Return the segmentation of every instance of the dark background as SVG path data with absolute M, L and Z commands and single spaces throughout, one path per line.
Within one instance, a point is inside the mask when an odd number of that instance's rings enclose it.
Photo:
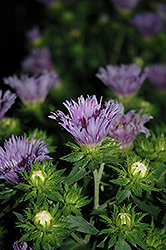
M 20 68 L 20 61 L 25 57 L 27 50 L 26 45 L 26 41 L 25 32 L 30 29 L 35 25 L 39 23 L 41 19 L 43 14 L 44 6 L 40 2 L 33 0 L 1 0 L 0 7 L 1 12 L 0 15 L 0 28 L 1 32 L 0 45 L 0 78 L 2 84 L 2 78 L 18 73 L 17 72 Z

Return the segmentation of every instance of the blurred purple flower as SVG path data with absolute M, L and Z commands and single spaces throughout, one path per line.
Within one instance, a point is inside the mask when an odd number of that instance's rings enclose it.
M 19 171 L 24 172 L 25 170 L 28 174 L 32 163 L 33 164 L 37 161 L 42 162 L 46 159 L 51 159 L 50 157 L 46 155 L 49 151 L 46 147 L 46 145 L 44 141 L 40 139 L 35 140 L 32 138 L 29 142 L 29 138 L 22 137 L 18 137 L 13 135 L 12 136 L 9 140 L 5 140 L 4 145 L 4 150 L 1 146 L 0 149 L 0 179 L 4 179 L 8 182 L 10 183 L 17 184 L 20 182 L 20 176 L 18 172 Z
M 28 41 L 33 43 L 39 40 L 40 40 L 41 36 L 41 34 L 40 30 L 38 26 L 33 27 L 30 31 L 29 29 L 26 33 L 27 34 L 25 34 L 28 40 Z
M 42 73 L 46 70 L 48 71 L 52 71 L 53 69 L 53 64 L 51 56 L 51 53 L 49 49 L 45 47 L 41 48 L 36 48 L 32 49 L 32 50 L 29 56 L 22 61 L 22 67 L 25 72 L 33 74 L 38 74 L 38 75 Z
M 14 103 L 17 96 L 13 93 L 11 93 L 8 89 L 4 94 L 2 99 L 2 90 L 0 90 L 0 123 L 4 115 L 10 108 Z
M 13 245 L 13 249 L 16 250 L 32 250 L 32 248 L 28 247 L 27 243 L 26 242 L 18 243 L 18 241 L 15 241 Z
M 91 96 L 93 97 L 87 96 L 86 100 L 82 95 L 78 99 L 78 105 L 74 100 L 67 101 L 63 103 L 68 110 L 70 115 L 66 115 L 59 110 L 54 113 L 48 117 L 59 121 L 60 125 L 68 131 L 75 139 L 79 144 L 89 146 L 98 144 L 102 142 L 106 137 L 110 128 L 110 126 L 113 121 L 121 112 L 120 108 L 120 104 L 116 103 L 112 100 L 110 100 L 104 109 L 101 105 L 102 99 L 101 97 L 99 104 L 95 95 Z
M 151 37 L 163 30 L 163 19 L 159 16 L 156 14 L 152 12 L 145 12 L 143 13 L 139 13 L 134 16 L 131 20 L 130 22 L 136 29 L 140 34 L 142 36 L 145 38 Z
M 59 85 L 59 78 L 55 71 L 50 71 L 52 72 L 43 72 L 43 74 L 37 77 L 28 77 L 27 75 L 23 75 L 19 80 L 17 76 L 16 76 L 5 78 L 4 79 L 4 84 L 8 85 L 15 90 L 17 94 L 21 100 L 24 104 L 31 103 L 44 102 L 45 99 L 51 87 L 55 86 L 56 84 Z
M 136 7 L 140 0 L 112 0 L 114 6 L 118 11 L 122 11 L 129 12 L 129 13 Z
M 139 134 L 144 133 L 146 136 L 147 139 L 150 135 L 150 134 L 149 130 L 143 125 L 151 119 L 154 118 L 148 114 L 144 114 L 141 116 L 142 109 L 139 113 L 136 114 L 134 109 L 130 111 L 126 114 L 124 114 L 124 107 L 122 103 L 121 104 L 121 109 L 123 110 L 123 114 L 122 115 L 117 117 L 111 124 L 111 126 L 109 132 L 109 136 L 112 138 L 116 139 L 116 141 L 120 143 L 120 149 L 132 146 L 134 141 Z
M 157 5 L 156 9 L 156 13 L 163 19 L 165 19 L 166 15 L 166 4 L 162 3 L 156 3 Z
M 132 63 L 134 64 L 127 65 L 115 66 L 111 65 L 107 65 L 105 69 L 101 67 L 96 75 L 104 84 L 108 87 L 120 98 L 127 97 L 136 94 L 142 85 L 145 80 L 147 76 L 147 74 L 145 73 L 141 73 L 141 67 L 136 64 Z
M 166 90 L 166 64 L 154 64 L 147 66 L 145 69 L 146 73 L 147 71 L 149 81 L 157 88 L 160 90 Z

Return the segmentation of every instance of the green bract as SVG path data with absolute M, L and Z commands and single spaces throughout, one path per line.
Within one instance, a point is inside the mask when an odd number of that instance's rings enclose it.
M 151 183 L 155 183 L 156 181 L 154 173 L 154 171 L 150 166 L 149 162 L 145 159 L 144 160 L 140 159 L 138 156 L 128 157 L 127 158 L 124 168 L 123 166 L 117 167 L 111 166 L 115 171 L 119 173 L 119 178 L 115 179 L 109 181 L 115 184 L 120 185 L 120 187 L 117 193 L 116 198 L 118 203 L 120 203 L 121 202 L 132 194 L 141 197 L 142 193 L 143 190 L 148 192 L 151 193 L 151 191 L 159 191 L 159 189 L 151 185 Z
M 73 162 L 76 167 L 80 169 L 80 168 L 84 168 L 86 167 L 87 169 L 92 171 L 96 169 L 102 163 L 103 163 L 107 164 L 120 162 L 123 155 L 123 154 L 119 149 L 118 143 L 117 145 L 115 141 L 115 140 L 108 137 L 102 141 L 101 144 L 98 144 L 94 146 L 87 146 L 70 143 L 67 143 L 67 147 L 68 145 L 72 150 L 72 152 L 66 156 L 60 158 L 62 159 L 69 162 Z
M 135 207 L 132 208 L 132 203 L 127 206 L 124 205 L 120 210 L 115 204 L 113 213 L 112 218 L 107 217 L 109 216 L 104 215 L 100 215 L 100 218 L 101 216 L 103 222 L 107 225 L 107 229 L 103 229 L 99 234 L 100 235 L 105 234 L 107 235 L 104 239 L 99 245 L 99 247 L 101 247 L 105 249 L 114 249 L 111 247 L 115 246 L 115 249 L 132 249 L 131 246 L 138 247 L 140 247 L 146 250 L 148 249 L 144 241 L 145 232 L 148 228 L 148 224 L 142 223 L 141 224 L 141 220 L 148 214 L 144 214 L 137 212 L 135 212 Z

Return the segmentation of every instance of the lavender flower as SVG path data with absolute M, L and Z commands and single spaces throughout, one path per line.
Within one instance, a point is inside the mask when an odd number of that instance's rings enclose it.
M 29 248 L 26 242 L 18 243 L 18 241 L 15 241 L 13 245 L 13 249 L 16 250 L 32 250 L 32 248 Z
M 98 144 L 102 142 L 106 137 L 110 128 L 110 126 L 114 119 L 118 116 L 121 111 L 120 109 L 120 105 L 112 100 L 109 101 L 104 109 L 101 105 L 102 99 L 101 97 L 99 104 L 95 95 L 91 97 L 87 96 L 86 100 L 82 95 L 78 98 L 78 105 L 74 100 L 68 101 L 63 103 L 68 110 L 70 115 L 66 115 L 62 112 L 58 110 L 58 111 L 54 113 L 48 117 L 59 121 L 60 125 L 68 131 L 75 139 L 79 144 L 89 146 Z
M 32 49 L 31 53 L 30 54 L 27 58 L 22 61 L 22 67 L 24 71 L 33 74 L 41 74 L 45 70 L 49 71 L 49 72 L 53 70 L 53 64 L 51 56 L 51 53 L 49 49 L 45 47 L 41 48 L 36 48 Z
M 139 14 L 139 13 L 134 16 L 130 22 L 137 30 L 143 38 L 151 37 L 163 30 L 163 19 L 159 16 L 156 14 L 152 12 L 146 12 Z
M 162 3 L 157 3 L 156 11 L 159 16 L 163 19 L 165 19 L 166 15 L 166 4 Z
M 36 140 L 32 138 L 29 142 L 29 138 L 18 137 L 14 137 L 14 135 L 12 135 L 12 137 L 8 140 L 10 141 L 5 140 L 4 145 L 4 150 L 1 146 L 0 149 L 0 179 L 4 179 L 8 182 L 14 184 L 18 184 L 20 181 L 20 175 L 18 171 L 24 172 L 23 171 L 29 172 L 31 164 L 33 164 L 37 161 L 42 162 L 46 159 L 51 159 L 50 157 L 46 155 L 49 151 L 46 147 L 45 143 L 44 141 L 40 141 L 40 139 Z
M 145 68 L 146 73 L 147 71 L 149 81 L 157 88 L 160 90 L 166 90 L 166 64 L 152 64 L 154 65 L 150 65 Z
M 4 84 L 7 84 L 14 89 L 21 100 L 24 104 L 33 103 L 38 103 L 36 102 L 43 103 L 51 87 L 57 83 L 58 85 L 59 83 L 59 78 L 57 74 L 53 71 L 50 72 L 43 72 L 43 74 L 37 77 L 28 77 L 27 75 L 23 75 L 19 80 L 17 76 L 16 76 L 5 78 L 4 79 Z
M 40 30 L 38 26 L 33 27 L 30 31 L 29 29 L 26 33 L 26 36 L 28 40 L 29 41 L 33 43 L 34 43 L 40 40 L 41 36 L 41 34 Z
M 127 97 L 136 94 L 137 92 L 140 88 L 145 80 L 148 74 L 144 73 L 141 74 L 141 67 L 136 64 L 132 63 L 134 64 L 127 65 L 123 65 L 123 64 L 119 67 L 120 66 L 107 65 L 106 67 L 106 71 L 103 67 L 99 68 L 99 72 L 95 75 L 107 86 L 120 98 Z
M 4 115 L 10 108 L 14 103 L 16 98 L 16 95 L 12 93 L 8 90 L 4 93 L 3 98 L 2 97 L 2 90 L 0 90 L 0 123 Z
M 132 12 L 135 7 L 136 7 L 140 0 L 112 0 L 113 3 L 115 8 L 119 11 L 122 12 L 128 12 L 128 13 Z
M 121 108 L 123 111 L 122 115 L 116 118 L 111 124 L 109 132 L 109 136 L 112 138 L 116 139 L 116 141 L 120 143 L 120 149 L 132 146 L 134 141 L 139 134 L 144 133 L 146 136 L 147 139 L 150 135 L 150 134 L 149 130 L 143 125 L 151 119 L 154 118 L 148 114 L 143 114 L 141 118 L 141 114 L 142 110 L 138 113 L 136 115 L 135 110 L 132 110 L 130 111 L 126 114 L 124 114 L 124 107 L 122 103 L 121 104 Z

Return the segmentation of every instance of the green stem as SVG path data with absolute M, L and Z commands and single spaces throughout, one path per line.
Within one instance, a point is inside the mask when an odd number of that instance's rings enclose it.
M 100 182 L 103 172 L 104 168 L 104 164 L 103 162 L 100 166 L 99 170 L 95 169 L 93 172 L 94 180 L 94 209 L 98 209 L 99 207 L 99 190 Z
M 86 244 L 85 240 L 79 237 L 73 232 L 72 234 L 71 232 L 71 236 L 75 239 L 74 240 L 80 244 L 81 245 L 85 245 Z

